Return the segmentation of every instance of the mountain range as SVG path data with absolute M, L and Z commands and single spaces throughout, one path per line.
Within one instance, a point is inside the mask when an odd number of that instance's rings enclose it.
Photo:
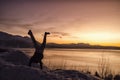
M 33 48 L 33 44 L 31 38 L 27 37 L 29 36 L 25 36 L 23 37 L 18 35 L 14 35 L 4 32 L 0 31 L 0 47 L 7 47 L 22 48 Z M 62 44 L 52 43 L 48 43 L 46 47 L 49 48 L 73 48 L 88 49 L 120 49 L 120 47 L 112 46 L 105 46 L 95 45 L 91 45 L 87 43 L 81 43 L 73 44 L 75 43 L 67 44 Z M 40 44 L 39 41 L 38 43 Z

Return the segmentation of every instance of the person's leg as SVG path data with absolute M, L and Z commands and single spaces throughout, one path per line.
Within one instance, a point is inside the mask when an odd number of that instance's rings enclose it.
M 40 65 L 40 69 L 43 69 L 43 65 L 42 60 L 39 61 Z

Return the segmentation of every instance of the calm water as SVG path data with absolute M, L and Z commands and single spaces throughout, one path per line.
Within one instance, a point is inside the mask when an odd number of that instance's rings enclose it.
M 74 67 L 79 68 L 88 68 L 89 66 L 89 69 L 94 71 L 98 69 L 98 65 L 103 55 L 104 61 L 105 59 L 108 64 L 109 62 L 110 67 L 112 70 L 113 71 L 118 72 L 116 73 L 120 72 L 120 50 L 113 50 L 97 49 L 45 49 L 45 52 L 44 53 L 45 57 L 43 61 L 44 61 L 44 64 L 46 64 L 46 61 L 50 61 L 51 64 L 57 65 L 61 65 L 62 63 L 66 64 L 68 68 L 70 68 L 74 66 Z M 22 48 L 24 49 L 19 49 L 21 50 L 27 54 L 27 55 L 32 56 L 34 52 L 34 49 Z

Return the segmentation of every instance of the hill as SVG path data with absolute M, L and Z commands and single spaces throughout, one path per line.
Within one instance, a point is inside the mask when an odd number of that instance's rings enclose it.
M 33 47 L 33 46 L 32 42 L 30 38 L 26 36 L 24 37 L 18 35 L 14 35 L 3 32 L 0 31 L 0 47 L 21 47 L 25 48 L 26 47 Z

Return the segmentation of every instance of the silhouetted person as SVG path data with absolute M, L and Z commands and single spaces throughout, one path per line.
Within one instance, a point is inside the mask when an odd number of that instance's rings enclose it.
M 42 70 L 43 65 L 42 60 L 44 56 L 43 55 L 44 49 L 46 45 L 46 40 L 47 34 L 51 34 L 49 32 L 45 32 L 44 35 L 43 41 L 41 45 L 39 45 L 35 39 L 33 34 L 31 30 L 29 30 L 28 34 L 29 34 L 33 42 L 35 48 L 35 52 L 33 56 L 31 58 L 29 62 L 29 66 L 31 66 L 32 63 L 40 63 L 40 67 Z

